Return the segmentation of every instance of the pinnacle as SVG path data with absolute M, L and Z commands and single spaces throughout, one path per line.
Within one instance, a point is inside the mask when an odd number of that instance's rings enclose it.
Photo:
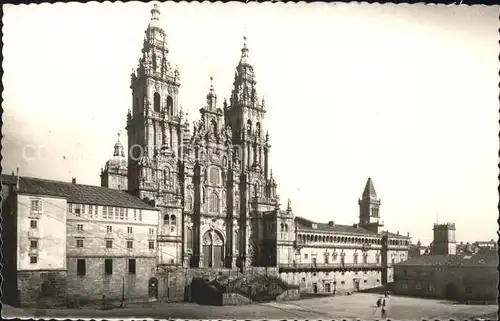
M 363 198 L 370 198 L 375 199 L 377 198 L 377 194 L 374 187 L 371 177 L 369 177 L 365 186 L 365 188 L 363 192 Z

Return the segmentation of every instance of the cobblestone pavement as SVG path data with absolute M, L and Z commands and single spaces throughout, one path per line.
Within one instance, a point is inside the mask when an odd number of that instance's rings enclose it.
M 80 309 L 50 310 L 37 311 L 36 315 L 33 311 L 26 310 L 39 317 L 96 318 L 161 318 L 206 319 L 351 319 L 374 320 L 380 318 L 380 311 L 375 311 L 375 302 L 379 296 L 375 294 L 357 293 L 351 296 L 345 296 L 318 298 L 286 302 L 255 303 L 244 306 L 204 306 L 191 303 L 163 303 L 131 304 L 123 308 L 117 308 L 107 311 L 85 308 Z M 451 319 L 460 320 L 481 318 L 486 319 L 496 319 L 496 312 L 498 308 L 496 305 L 463 305 L 455 304 L 445 301 L 393 296 L 387 318 L 394 320 L 436 320 Z

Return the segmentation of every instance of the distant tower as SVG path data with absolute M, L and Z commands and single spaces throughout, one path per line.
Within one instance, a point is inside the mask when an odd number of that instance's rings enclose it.
M 363 228 L 373 232 L 378 233 L 383 224 L 379 216 L 379 210 L 381 203 L 380 199 L 378 199 L 377 194 L 373 185 L 372 179 L 368 178 L 367 182 L 362 195 L 362 198 L 358 200 L 359 207 L 360 211 L 359 220 L 359 226 Z
M 113 189 L 123 190 L 127 190 L 128 185 L 127 180 L 128 173 L 127 168 L 127 159 L 124 153 L 124 148 L 120 140 L 120 134 L 118 134 L 117 142 L 114 146 L 114 150 L 113 157 L 106 162 L 104 170 L 101 170 L 101 187 L 107 187 Z
M 445 223 L 443 224 L 434 224 L 433 233 L 434 231 L 434 237 L 432 245 L 432 255 L 456 255 L 455 223 Z

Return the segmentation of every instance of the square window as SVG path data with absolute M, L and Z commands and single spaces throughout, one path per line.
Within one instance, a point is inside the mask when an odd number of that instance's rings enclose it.
M 83 224 L 77 224 L 77 231 L 83 231 Z
M 30 248 L 38 248 L 38 241 L 36 240 L 31 240 L 30 243 Z
M 42 212 L 42 201 L 38 199 L 36 200 L 31 200 L 31 211 L 37 213 Z
M 341 281 L 341 284 L 345 284 L 345 281 Z
M 77 259 L 77 275 L 85 275 L 86 273 L 86 263 L 85 259 Z
M 367 283 L 367 280 L 364 280 L 364 283 Z
M 132 249 L 133 247 L 133 241 L 127 241 L 127 247 L 128 249 Z
M 136 274 L 136 259 L 129 259 L 129 274 Z
M 112 248 L 113 242 L 112 240 L 106 240 L 106 248 Z
M 83 248 L 84 241 L 81 239 L 77 239 L 76 242 L 76 247 L 79 248 Z
M 148 242 L 149 244 L 149 249 L 154 249 L 154 241 L 150 241 Z
M 30 227 L 33 228 L 37 228 L 37 221 L 35 220 L 31 220 L 30 223 Z
M 36 264 L 37 262 L 37 256 L 30 256 L 30 264 Z
M 111 275 L 112 273 L 112 259 L 105 259 L 105 274 L 107 275 Z

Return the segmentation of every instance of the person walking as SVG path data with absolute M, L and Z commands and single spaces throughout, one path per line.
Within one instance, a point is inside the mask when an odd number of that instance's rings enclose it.
M 381 301 L 381 318 L 384 319 L 387 317 L 387 312 L 389 307 L 390 299 L 389 292 L 385 292 L 384 296 Z

